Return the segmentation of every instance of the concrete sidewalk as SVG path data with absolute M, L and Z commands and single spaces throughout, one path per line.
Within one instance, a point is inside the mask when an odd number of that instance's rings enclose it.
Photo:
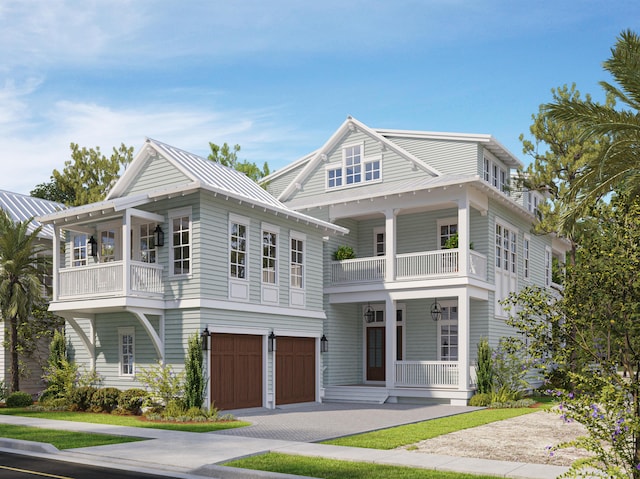
M 49 445 L 0 439 L 0 448 L 74 462 L 124 468 L 141 472 L 148 471 L 184 478 L 208 477 L 221 478 L 260 478 L 293 477 L 286 475 L 248 471 L 219 466 L 219 464 L 238 458 L 269 452 L 274 452 L 394 465 L 449 471 L 493 475 L 504 477 L 526 479 L 553 479 L 567 471 L 565 467 L 435 455 L 403 450 L 391 450 L 387 451 L 326 445 L 272 438 L 245 437 L 226 433 L 192 433 L 153 429 L 125 427 L 0 415 L 0 423 L 31 426 L 82 432 L 93 432 L 146 438 L 150 440 L 138 442 L 59 451 Z M 307 414 L 308 421 L 327 421 L 340 420 L 341 414 L 333 415 L 331 408 L 317 408 Z M 285 430 L 293 425 L 291 421 L 300 421 L 300 410 L 297 414 L 281 413 L 280 422 Z M 338 408 L 338 411 L 350 411 L 355 416 L 363 406 L 352 405 L 346 408 Z M 261 414 L 245 417 L 238 411 L 237 418 L 253 420 Z M 265 416 L 274 416 L 273 412 L 263 410 Z M 364 415 L 372 416 L 365 405 Z

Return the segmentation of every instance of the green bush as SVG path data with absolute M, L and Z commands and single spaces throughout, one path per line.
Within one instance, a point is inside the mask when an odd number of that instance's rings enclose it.
M 333 257 L 334 260 L 339 261 L 350 259 L 352 259 L 356 257 L 355 253 L 352 247 L 347 245 L 342 245 L 334 252 Z
M 23 407 L 31 406 L 33 404 L 33 400 L 30 394 L 20 391 L 12 393 L 7 397 L 6 402 L 6 406 L 10 408 Z
M 82 386 L 77 388 L 71 393 L 71 397 L 69 399 L 69 406 L 71 410 L 76 411 L 88 411 L 92 406 L 92 401 L 93 396 L 98 389 L 90 386 Z
M 149 394 L 145 390 L 137 388 L 133 388 L 122 392 L 121 392 L 118 405 L 119 412 L 136 415 L 140 415 L 142 411 L 142 407 Z
M 487 338 L 481 338 L 477 346 L 477 366 L 476 370 L 477 388 L 478 393 L 492 393 L 494 378 L 494 373 L 492 361 L 492 349 L 489 344 Z
M 108 387 L 104 388 L 98 389 L 93 393 L 91 400 L 91 406 L 90 410 L 93 412 L 105 412 L 110 413 L 118 407 L 119 398 L 121 393 L 119 389 L 112 387 Z
M 484 407 L 488 406 L 491 402 L 491 395 L 487 393 L 476 393 L 469 401 L 469 406 L 480 407 Z
M 142 368 L 138 376 L 140 381 L 147 387 L 150 393 L 150 400 L 152 407 L 163 407 L 167 406 L 169 402 L 183 396 L 183 384 L 184 372 L 175 373 L 170 365 L 159 363 L 149 368 Z
M 204 357 L 202 349 L 202 343 L 198 332 L 190 336 L 188 340 L 188 348 L 185 363 L 184 394 L 183 400 L 187 409 L 194 408 L 200 409 L 203 405 L 207 379 L 204 374 Z
M 175 399 L 169 401 L 161 415 L 165 418 L 170 418 L 174 419 L 186 416 L 187 409 L 183 401 L 179 399 Z

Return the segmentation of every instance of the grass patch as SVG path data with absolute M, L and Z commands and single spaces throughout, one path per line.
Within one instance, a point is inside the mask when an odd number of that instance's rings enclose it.
M 0 424 L 0 437 L 52 444 L 59 449 L 67 449 L 115 444 L 140 441 L 145 439 L 140 438 L 119 436 L 102 434 L 71 432 L 34 427 L 9 425 Z
M 269 453 L 226 463 L 225 466 L 290 474 L 329 479 L 342 479 L 346 478 L 355 479 L 497 479 L 497 476 L 467 474 L 451 472 L 445 472 L 400 466 L 383 465 L 370 463 L 345 461 L 321 458 L 289 455 L 278 453 Z
M 162 422 L 148 421 L 139 416 L 123 416 L 110 414 L 62 411 L 34 411 L 27 408 L 0 408 L 0 414 L 39 418 L 45 419 L 71 421 L 132 427 L 162 429 L 189 432 L 209 432 L 221 430 L 248 426 L 250 423 L 243 421 L 198 422 Z
M 380 449 L 391 449 L 416 443 L 420 441 L 461 430 L 471 428 L 514 417 L 539 411 L 539 408 L 514 408 L 510 409 L 485 409 L 401 426 L 324 441 L 323 444 Z

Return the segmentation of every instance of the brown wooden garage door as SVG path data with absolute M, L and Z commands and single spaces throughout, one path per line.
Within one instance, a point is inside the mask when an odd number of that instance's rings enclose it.
M 276 350 L 276 404 L 286 404 L 315 401 L 315 338 L 284 337 L 278 336 Z
M 211 396 L 217 409 L 233 409 L 262 406 L 262 337 L 258 335 L 224 334 L 212 334 L 211 339 Z

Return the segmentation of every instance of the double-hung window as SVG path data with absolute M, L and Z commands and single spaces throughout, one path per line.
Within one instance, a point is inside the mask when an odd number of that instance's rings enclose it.
M 277 284 L 277 242 L 278 234 L 275 232 L 267 230 L 263 230 L 262 239 L 263 239 L 262 246 L 262 282 L 269 284 Z
M 303 288 L 304 284 L 303 282 L 304 278 L 304 240 L 296 238 L 291 238 L 291 257 L 290 270 L 291 288 Z
M 135 333 L 134 328 L 119 328 L 118 330 L 120 354 L 119 356 L 120 368 L 120 376 L 133 376 L 135 368 L 134 366 L 135 342 Z
M 327 189 L 360 185 L 360 184 L 380 181 L 382 176 L 382 156 L 380 155 L 366 157 L 364 143 L 358 143 L 342 146 L 342 152 L 341 163 L 338 167 L 334 162 L 326 166 L 326 185 Z
M 190 209 L 178 210 L 170 212 L 171 236 L 171 275 L 187 275 L 191 273 L 192 248 L 191 215 Z
M 247 225 L 233 220 L 230 225 L 230 244 L 229 273 L 231 278 L 238 279 L 247 279 L 247 235 L 248 229 Z
M 526 234 L 523 239 L 523 275 L 524 279 L 530 279 L 530 237 Z
M 88 240 L 87 235 L 82 234 L 78 234 L 73 237 L 72 260 L 72 264 L 74 267 L 81 266 L 86 266 L 88 262 L 87 244 Z
M 501 302 L 506 299 L 511 292 L 516 292 L 517 284 L 517 243 L 518 233 L 516 229 L 507 224 L 496 221 L 495 228 L 495 276 L 496 288 L 495 292 L 496 306 L 496 315 L 501 316 L 506 316 L 506 312 Z

